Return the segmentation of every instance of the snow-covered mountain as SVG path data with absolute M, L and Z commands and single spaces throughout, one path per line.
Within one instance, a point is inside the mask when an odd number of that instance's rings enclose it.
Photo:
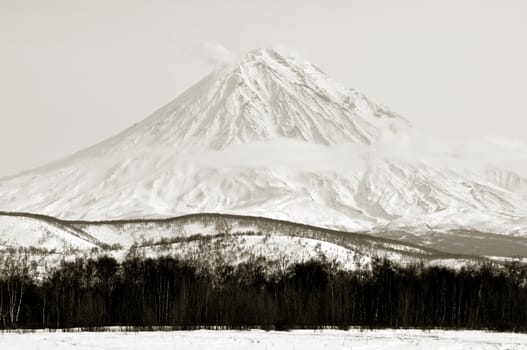
M 372 230 L 376 232 L 399 229 L 420 233 L 451 230 L 461 227 L 503 234 L 527 235 L 527 194 L 519 188 L 527 182 L 517 174 L 496 169 L 478 172 L 463 166 L 451 166 L 427 160 L 386 155 L 377 151 L 402 135 L 407 135 L 410 125 L 405 119 L 361 94 L 334 81 L 312 64 L 279 50 L 261 49 L 249 52 L 237 63 L 220 67 L 175 99 L 142 121 L 110 139 L 49 165 L 0 181 L 0 210 L 39 213 L 66 219 L 94 220 L 167 217 L 193 213 L 208 212 L 254 215 L 353 231 Z

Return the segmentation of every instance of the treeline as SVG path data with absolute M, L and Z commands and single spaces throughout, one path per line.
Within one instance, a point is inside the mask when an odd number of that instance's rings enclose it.
M 427 267 L 422 264 L 407 266 L 397 266 L 386 260 L 378 260 L 369 271 L 346 271 L 327 261 L 308 261 L 277 269 L 274 262 L 258 259 L 234 266 L 228 265 L 204 267 L 194 261 L 165 257 L 155 258 L 129 257 L 120 263 L 109 256 L 95 259 L 79 259 L 74 262 L 65 262 L 42 278 L 33 278 L 25 260 L 5 260 L 0 270 L 0 328 L 75 328 L 94 329 L 114 325 L 142 328 L 165 326 L 177 329 L 212 328 L 253 328 L 276 329 L 362 326 L 370 328 L 391 327 L 487 329 L 515 331 L 527 331 L 527 273 L 516 263 L 503 268 L 485 264 L 455 270 L 443 267 Z

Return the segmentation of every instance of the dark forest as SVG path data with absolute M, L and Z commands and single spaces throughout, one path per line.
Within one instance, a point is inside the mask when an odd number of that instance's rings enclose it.
M 384 259 L 378 259 L 369 271 L 345 271 L 333 263 L 321 260 L 293 264 L 283 269 L 272 268 L 274 263 L 263 259 L 255 259 L 235 266 L 227 265 L 204 267 L 194 261 L 165 257 L 154 258 L 130 257 L 121 262 L 106 256 L 95 259 L 78 259 L 73 262 L 64 262 L 43 277 L 35 278 L 26 269 L 13 265 L 0 275 L 0 328 L 43 328 L 96 330 L 109 326 L 120 326 L 138 330 L 164 326 L 173 329 L 217 328 L 236 329 L 257 328 L 283 330 L 295 328 L 347 327 L 384 328 L 416 328 L 485 329 L 527 332 L 527 272 L 518 264 L 512 263 L 504 267 L 487 263 L 469 266 L 457 270 L 420 264 L 398 266 Z

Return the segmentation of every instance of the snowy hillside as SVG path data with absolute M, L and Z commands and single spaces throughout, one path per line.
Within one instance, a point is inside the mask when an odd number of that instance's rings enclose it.
M 14 216 L 0 215 L 0 247 L 15 248 L 21 247 L 26 248 L 33 247 L 50 250 L 65 251 L 73 249 L 88 249 L 99 246 L 101 242 L 98 241 L 84 232 L 73 227 L 53 220 L 42 220 L 34 217 L 22 216 Z
M 169 217 L 206 212 L 261 216 L 349 231 L 383 231 L 400 230 L 417 234 L 452 231 L 460 228 L 523 237 L 527 236 L 527 198 L 524 179 L 518 174 L 497 169 L 479 172 L 463 166 L 450 166 L 423 159 L 416 160 L 378 152 L 378 148 L 407 133 L 410 127 L 406 120 L 354 90 L 344 87 L 304 60 L 276 50 L 264 49 L 249 52 L 239 63 L 220 67 L 167 105 L 115 137 L 49 165 L 0 181 L 0 210 L 46 214 L 64 219 L 81 220 L 134 219 Z
M 0 257 L 2 250 L 28 252 L 32 260 L 37 261 L 41 269 L 53 267 L 64 260 L 74 260 L 79 256 L 110 255 L 121 261 L 129 254 L 151 257 L 170 255 L 186 259 L 200 261 L 202 265 L 227 263 L 233 265 L 253 259 L 264 258 L 270 261 L 275 261 L 284 266 L 313 259 L 324 259 L 338 263 L 344 270 L 369 269 L 375 260 L 385 258 L 402 265 L 419 262 L 427 264 L 457 267 L 480 261 L 482 255 L 492 255 L 496 261 L 504 261 L 509 255 L 493 250 L 487 253 L 474 248 L 470 255 L 463 251 L 452 253 L 449 249 L 437 250 L 432 246 L 425 246 L 371 235 L 337 231 L 283 221 L 254 217 L 208 214 L 199 214 L 167 219 L 94 222 L 82 221 L 66 221 L 41 215 L 0 213 Z

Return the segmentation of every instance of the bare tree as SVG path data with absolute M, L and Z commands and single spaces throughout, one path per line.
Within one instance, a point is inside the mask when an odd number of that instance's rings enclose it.
M 232 223 L 227 220 L 229 219 L 223 218 L 219 218 L 216 222 L 215 228 L 218 234 L 221 234 L 228 235 L 231 233 L 232 229 Z
M 0 269 L 1 275 L 4 275 L 7 295 L 4 296 L 3 291 L 0 295 L 0 318 L 4 324 L 8 322 L 11 327 L 15 327 L 20 318 L 21 307 L 26 287 L 30 280 L 30 275 L 33 271 L 35 266 L 31 264 L 27 253 L 19 252 L 14 252 L 12 253 L 4 254 L 1 259 Z M 6 310 L 4 310 L 4 297 L 6 300 Z

